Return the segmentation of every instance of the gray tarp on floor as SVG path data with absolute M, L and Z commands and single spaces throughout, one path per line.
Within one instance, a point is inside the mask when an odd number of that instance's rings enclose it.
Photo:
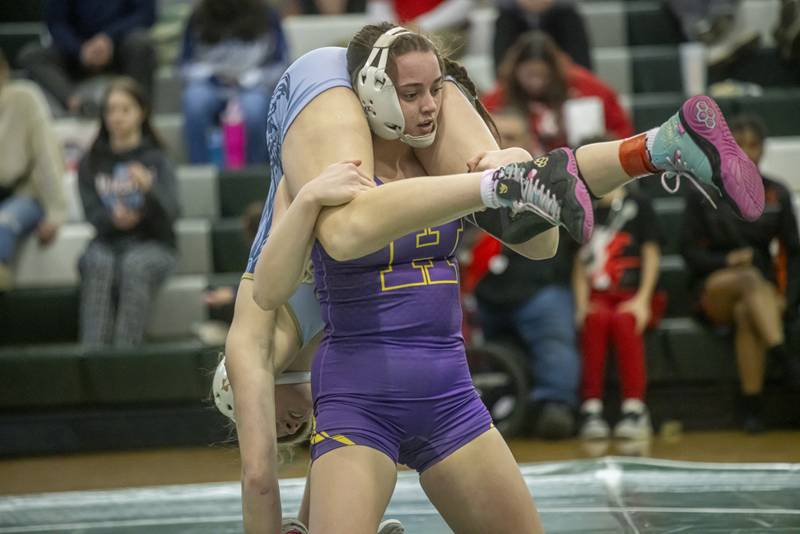
M 669 533 L 800 532 L 800 464 L 711 464 L 609 457 L 601 459 L 524 465 L 520 467 L 536 499 L 548 533 Z M 170 533 L 241 533 L 240 491 L 237 483 L 223 483 L 90 492 L 70 492 L 0 498 L 0 533 Z M 410 534 L 433 534 L 450 532 L 422 492 L 415 473 L 402 472 L 386 516 L 403 520 Z M 285 515 L 296 514 L 303 487 L 302 479 L 288 479 L 281 482 Z

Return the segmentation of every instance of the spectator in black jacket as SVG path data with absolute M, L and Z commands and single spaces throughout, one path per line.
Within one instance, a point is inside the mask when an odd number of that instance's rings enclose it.
M 38 43 L 28 44 L 20 53 L 19 62 L 27 71 L 29 76 L 51 94 L 64 108 L 73 113 L 90 113 L 95 106 L 76 93 L 76 83 L 100 73 L 124 74 L 133 78 L 142 86 L 149 97 L 152 93 L 153 79 L 156 63 L 155 48 L 147 31 L 156 21 L 156 0 L 48 0 L 44 7 L 44 18 L 53 43 L 45 48 Z
M 80 309 L 80 339 L 86 345 L 135 345 L 142 341 L 152 298 L 176 264 L 174 223 L 179 211 L 174 171 L 150 122 L 149 108 L 142 91 L 132 79 L 120 78 L 110 84 L 102 104 L 102 120 L 97 138 L 79 167 L 79 189 L 86 217 L 96 230 L 96 236 L 90 243 L 79 264 L 82 281 Z
M 791 194 L 782 183 L 764 177 L 766 208 L 761 218 L 750 224 L 737 219 L 727 204 L 721 204 L 718 210 L 707 209 L 700 194 L 693 191 L 688 199 L 681 241 L 681 251 L 692 273 L 698 308 L 702 317 L 718 325 L 733 325 L 735 330 L 735 349 L 743 399 L 745 430 L 756 433 L 764 429 L 761 413 L 761 396 L 767 359 L 776 360 L 785 366 L 787 380 L 794 385 L 800 384 L 800 366 L 795 355 L 790 355 L 785 343 L 784 320 L 793 318 L 797 314 L 800 277 L 800 243 L 797 219 L 793 210 Z M 750 116 L 742 116 L 730 122 L 736 141 L 757 165 L 761 157 L 766 131 L 760 119 Z M 778 253 L 773 255 L 771 247 L 775 241 L 778 245 Z

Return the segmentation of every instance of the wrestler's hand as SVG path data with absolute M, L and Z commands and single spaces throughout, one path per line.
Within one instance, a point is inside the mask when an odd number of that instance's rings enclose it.
M 349 202 L 359 194 L 376 186 L 373 180 L 369 177 L 359 168 L 361 161 L 353 160 L 334 164 L 329 166 L 318 176 L 303 187 L 298 195 L 306 195 L 311 200 L 321 206 L 337 206 Z
M 506 149 L 483 152 L 467 162 L 469 172 L 479 172 L 500 167 L 508 164 L 532 160 L 530 153 L 524 149 L 519 147 L 512 147 Z

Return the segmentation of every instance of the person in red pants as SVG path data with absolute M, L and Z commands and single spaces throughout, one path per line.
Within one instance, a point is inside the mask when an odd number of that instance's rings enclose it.
M 622 417 L 614 428 L 614 437 L 626 439 L 646 439 L 652 432 L 649 414 L 644 401 L 646 389 L 646 371 L 643 332 L 660 314 L 664 298 L 653 298 L 659 271 L 660 252 L 658 222 L 650 200 L 629 188 L 620 188 L 599 200 L 596 211 L 596 225 L 593 237 L 576 258 L 573 279 L 576 302 L 576 324 L 582 329 L 580 340 L 583 355 L 582 396 L 580 436 L 585 439 L 605 439 L 611 434 L 608 423 L 603 419 L 603 391 L 607 350 L 611 344 L 616 350 L 622 395 Z

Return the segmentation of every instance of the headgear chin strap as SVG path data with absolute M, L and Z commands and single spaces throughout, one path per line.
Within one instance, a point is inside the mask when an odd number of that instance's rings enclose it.
M 212 383 L 212 392 L 215 404 L 219 411 L 230 419 L 235 423 L 234 399 L 233 390 L 227 377 L 227 373 L 225 367 L 225 358 L 223 355 L 218 364 Z M 308 371 L 285 371 L 275 379 L 275 385 L 288 385 L 306 383 L 310 382 L 312 374 Z
M 433 143 L 436 133 L 435 125 L 431 133 L 420 136 L 412 136 L 404 133 L 405 122 L 397 93 L 393 83 L 386 70 L 391 45 L 398 37 L 413 33 L 402 27 L 395 27 L 382 34 L 375 43 L 366 63 L 357 76 L 356 85 L 356 90 L 372 131 L 381 138 L 389 140 L 398 140 L 414 148 L 424 148 L 429 146 Z

